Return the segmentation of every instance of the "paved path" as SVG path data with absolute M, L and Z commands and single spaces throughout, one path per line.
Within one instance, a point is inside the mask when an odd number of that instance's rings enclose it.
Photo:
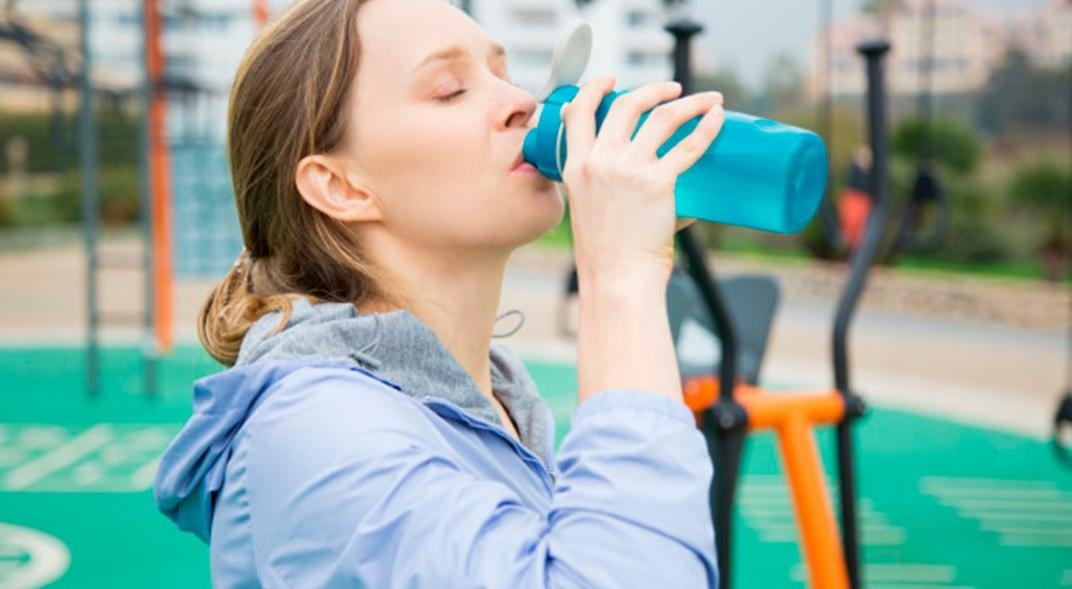
M 850 348 L 856 386 L 872 402 L 1014 431 L 1038 438 L 1045 436 L 1063 381 L 1068 350 L 1063 325 L 1067 290 L 1011 286 L 1012 300 L 1044 308 L 1015 316 L 1007 314 L 986 322 L 943 317 L 929 309 L 923 314 L 906 312 L 903 292 L 895 297 L 891 292 L 923 289 L 921 279 L 907 280 L 885 270 L 873 280 L 875 296 L 869 296 L 854 325 Z M 77 345 L 84 338 L 84 265 L 78 244 L 0 255 L 0 275 L 6 278 L 0 289 L 0 345 Z M 772 271 L 786 287 L 772 333 L 762 378 L 774 386 L 826 387 L 832 383 L 830 356 L 831 318 L 840 271 L 822 266 L 811 272 L 801 268 L 758 263 L 728 256 L 715 256 L 714 266 L 722 276 L 743 272 Z M 505 281 L 500 310 L 521 309 L 526 318 L 523 328 L 505 341 L 530 355 L 575 360 L 574 340 L 557 335 L 556 309 L 570 252 L 530 246 L 516 252 Z M 179 281 L 175 291 L 175 322 L 178 341 L 195 342 L 194 318 L 213 281 Z M 141 280 L 136 272 L 110 270 L 101 293 L 102 303 L 110 309 L 133 310 L 140 304 Z M 988 281 L 966 282 L 959 293 L 936 294 L 929 299 L 970 300 L 973 293 L 995 291 Z M 110 340 L 129 340 L 137 335 L 130 330 L 108 330 Z M 497 328 L 499 334 L 510 330 L 518 318 L 509 315 Z M 110 248 L 130 252 L 131 242 L 109 243 Z M 570 306 L 571 322 L 577 309 Z

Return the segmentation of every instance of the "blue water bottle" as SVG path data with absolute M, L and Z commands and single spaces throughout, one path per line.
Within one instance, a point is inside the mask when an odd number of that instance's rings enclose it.
M 679 176 L 675 188 L 676 215 L 779 233 L 793 233 L 802 230 L 814 215 L 823 196 L 827 180 L 828 160 L 825 145 L 814 132 L 774 121 L 732 111 L 725 111 L 725 120 L 720 132 L 703 156 L 691 167 Z M 523 159 L 537 168 L 545 177 L 560 182 L 567 155 L 566 134 L 560 115 L 561 108 L 576 96 L 580 88 L 575 85 L 564 85 L 555 89 L 544 102 L 537 126 L 528 132 L 523 145 Z M 661 157 L 692 131 L 701 117 L 697 116 L 680 127 L 656 152 Z M 629 90 L 608 92 L 595 112 L 597 133 L 614 100 Z M 637 129 L 641 128 L 651 111 L 647 111 L 639 119 Z

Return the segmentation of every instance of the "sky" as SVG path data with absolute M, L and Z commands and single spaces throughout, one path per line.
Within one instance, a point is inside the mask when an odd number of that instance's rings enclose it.
M 807 66 L 808 48 L 818 28 L 822 0 L 691 0 L 693 13 L 706 29 L 696 38 L 701 48 L 711 53 L 719 65 L 731 65 L 745 84 L 753 88 L 759 84 L 765 67 L 777 54 L 783 51 L 796 55 L 802 65 Z M 961 0 L 961 3 L 1001 15 L 1014 15 L 1043 6 L 1047 0 Z M 835 20 L 856 15 L 863 0 L 832 0 Z

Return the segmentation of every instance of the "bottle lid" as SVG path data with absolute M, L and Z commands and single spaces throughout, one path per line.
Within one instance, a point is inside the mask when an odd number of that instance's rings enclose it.
M 542 103 L 548 98 L 555 89 L 561 86 L 577 84 L 586 69 L 590 56 L 592 44 L 592 30 L 590 25 L 582 19 L 577 18 L 568 24 L 554 51 L 549 76 L 542 88 L 536 94 L 537 100 Z
M 555 181 L 562 181 L 561 171 L 564 166 L 566 157 L 565 126 L 561 120 L 561 110 L 564 105 L 572 100 L 579 91 L 579 87 L 572 85 L 557 87 L 545 101 L 536 127 L 528 131 L 523 144 L 522 155 L 523 159 L 534 166 L 546 177 Z
M 523 146 L 523 159 L 532 164 L 545 176 L 553 180 L 561 181 L 561 170 L 565 156 L 564 126 L 561 121 L 561 107 L 576 96 L 579 89 L 576 85 L 586 69 L 592 47 L 592 30 L 590 25 L 582 19 L 574 19 L 566 28 L 554 52 L 549 76 L 542 88 L 535 95 L 540 104 L 534 116 L 538 117 L 538 126 L 527 133 Z

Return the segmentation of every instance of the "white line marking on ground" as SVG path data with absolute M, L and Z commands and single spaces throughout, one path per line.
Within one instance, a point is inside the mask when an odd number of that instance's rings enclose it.
M 1025 522 L 1031 522 L 1035 521 L 1058 524 L 1072 524 L 1072 514 L 1064 514 L 1044 512 L 998 511 L 983 511 L 976 509 L 958 509 L 959 516 L 990 522 L 1002 521 Z
M 954 566 L 941 564 L 907 563 L 864 563 L 863 575 L 868 588 L 879 587 L 895 587 L 899 589 L 922 589 L 929 588 L 954 589 L 966 589 L 966 585 L 949 585 L 956 580 L 957 571 Z M 791 569 L 790 576 L 793 581 L 807 583 L 807 573 L 804 564 L 797 564 Z
M 938 498 L 939 503 L 951 507 L 972 509 L 1035 512 L 1041 511 L 1062 514 L 1072 514 L 1072 502 L 1058 501 L 1041 501 L 984 499 L 964 498 L 958 498 L 953 500 Z
M 162 457 L 157 457 L 136 470 L 131 476 L 130 482 L 132 491 L 139 491 L 147 488 L 151 486 L 155 478 L 158 467 Z
M 920 487 L 969 488 L 995 489 L 1004 487 L 1021 488 L 1033 488 L 1052 489 L 1057 487 L 1052 481 L 1021 479 L 1023 480 L 990 478 L 964 477 L 925 476 L 920 479 Z
M 18 490 L 26 488 L 55 471 L 73 463 L 83 456 L 104 446 L 112 440 L 111 428 L 106 424 L 98 424 L 79 435 L 69 440 L 52 451 L 11 470 L 4 479 L 4 487 L 9 490 Z

